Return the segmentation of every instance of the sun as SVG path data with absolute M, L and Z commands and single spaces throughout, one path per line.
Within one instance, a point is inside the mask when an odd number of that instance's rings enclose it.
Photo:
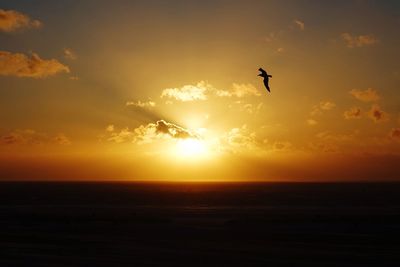
M 208 150 L 206 143 L 202 140 L 193 138 L 187 138 L 178 141 L 176 147 L 176 154 L 181 157 L 189 158 L 198 157 L 203 157 L 207 154 Z

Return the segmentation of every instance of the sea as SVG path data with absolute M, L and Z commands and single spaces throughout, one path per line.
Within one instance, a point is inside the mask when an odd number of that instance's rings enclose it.
M 289 183 L 189 182 L 170 183 L 166 182 L 0 182 L 0 266 L 205 266 L 400 266 L 400 183 Z

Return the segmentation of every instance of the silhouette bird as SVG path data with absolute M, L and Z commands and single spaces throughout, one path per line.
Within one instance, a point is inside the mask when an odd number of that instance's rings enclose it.
M 270 76 L 272 79 L 272 76 L 267 74 L 267 73 L 264 69 L 260 68 L 258 69 L 261 73 L 257 75 L 260 76 L 264 78 L 263 81 L 265 86 L 268 91 L 269 92 L 270 92 L 269 81 Z

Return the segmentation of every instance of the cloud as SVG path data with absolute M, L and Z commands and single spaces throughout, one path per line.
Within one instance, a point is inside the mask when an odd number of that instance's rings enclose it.
M 113 132 L 115 129 L 114 125 L 111 124 L 106 127 L 106 132 Z
M 304 31 L 305 29 L 305 23 L 299 20 L 295 20 L 293 21 L 296 26 L 297 26 L 299 30 Z
M 309 119 L 306 121 L 309 126 L 313 126 L 318 124 L 319 123 L 315 120 L 313 119 Z
M 76 54 L 72 49 L 68 48 L 64 48 L 63 52 L 64 56 L 66 59 L 75 60 L 78 58 Z
M 234 102 L 227 107 L 232 108 L 233 108 L 240 111 L 243 111 L 249 114 L 258 114 L 263 107 L 263 103 L 254 104 L 248 103 L 242 103 L 244 102 L 239 100 Z
M 394 140 L 396 141 L 400 141 L 400 128 L 392 128 L 390 132 L 389 133 L 389 137 Z
M 275 32 L 270 32 L 266 38 L 265 36 L 265 41 L 268 43 L 275 42 L 279 40 L 280 39 L 280 35 L 282 35 L 283 31 L 281 31 L 277 33 Z
M 40 144 L 44 136 L 36 133 L 34 130 L 28 129 L 24 129 L 26 130 L 15 130 L 0 136 L 0 144 L 12 145 L 21 144 Z
M 70 140 L 65 134 L 61 133 L 58 134 L 50 140 L 52 140 L 52 142 L 53 142 L 60 145 L 71 145 L 71 141 Z
M 233 128 L 224 134 L 221 138 L 221 144 L 223 148 L 231 152 L 235 153 L 239 151 L 239 150 L 248 149 L 252 149 L 256 148 L 257 144 L 256 143 L 256 136 L 255 132 L 251 132 L 248 128 L 247 125 L 243 125 L 242 127 L 238 128 Z
M 219 139 L 219 148 L 222 152 L 226 152 L 235 154 L 240 153 L 249 153 L 253 156 L 271 152 L 284 152 L 293 151 L 293 146 L 291 142 L 285 141 L 276 141 L 272 143 L 266 138 L 260 139 L 257 136 L 256 132 L 250 130 L 246 124 L 241 127 L 233 128 L 222 135 Z
M 243 84 L 233 83 L 232 86 L 231 90 L 216 90 L 216 95 L 220 97 L 230 97 L 234 96 L 239 98 L 247 96 L 260 96 L 261 94 L 257 88 L 251 84 Z
M 388 120 L 388 114 L 381 109 L 379 105 L 375 104 L 374 103 L 368 113 L 369 118 L 370 118 L 375 122 L 383 122 Z
M 209 84 L 203 81 L 201 81 L 195 85 L 184 85 L 183 87 L 179 88 L 168 88 L 163 90 L 161 96 L 162 97 L 173 98 L 179 101 L 188 102 L 186 101 L 205 100 L 207 99 L 207 94 L 206 96 L 207 91 L 214 90 L 214 88 Z
M 362 47 L 365 46 L 371 46 L 376 44 L 380 42 L 379 41 L 373 34 L 365 35 L 354 36 L 349 33 L 342 33 L 341 36 L 342 38 L 345 42 L 348 48 Z
M 158 139 L 163 137 L 179 139 L 198 138 L 197 134 L 192 133 L 188 130 L 172 123 L 167 122 L 163 120 L 160 120 L 155 123 L 150 123 L 146 126 L 142 125 L 134 130 L 138 143 L 148 143 L 155 139 Z
M 169 98 L 173 98 L 179 101 L 185 102 L 189 101 L 204 100 L 208 99 L 210 95 L 214 95 L 218 97 L 235 97 L 240 98 L 248 96 L 260 96 L 261 94 L 254 85 L 250 84 L 245 84 L 233 83 L 231 89 L 229 90 L 216 89 L 214 86 L 204 81 L 200 81 L 195 85 L 185 85 L 180 88 L 170 88 L 162 90 L 161 98 L 167 97 Z
M 332 109 L 337 105 L 333 102 L 329 101 L 321 101 L 320 103 L 314 106 L 312 112 L 311 110 L 311 114 L 312 116 L 319 115 L 323 114 L 323 111 L 327 111 Z
M 344 115 L 345 119 L 360 119 L 361 117 L 362 112 L 360 108 L 356 107 L 353 107 L 349 109 L 350 110 L 345 111 L 343 115 Z
M 107 132 L 111 133 L 107 140 L 110 141 L 117 143 L 132 142 L 135 140 L 135 134 L 128 129 L 130 128 L 124 128 L 122 129 L 118 132 L 109 126 L 106 129 Z
M 311 150 L 320 152 L 331 153 L 335 153 L 339 151 L 339 149 L 337 145 L 336 144 L 326 143 L 317 142 L 317 143 L 312 142 L 308 145 Z
M 377 92 L 377 91 L 371 88 L 367 88 L 369 89 L 363 90 L 353 89 L 350 91 L 349 92 L 352 96 L 359 100 L 363 102 L 374 102 L 380 99 L 380 97 Z
M 346 134 L 338 134 L 332 133 L 328 131 L 324 131 L 317 134 L 316 135 L 317 138 L 320 139 L 327 141 L 342 142 L 354 140 L 354 138 L 357 133 L 357 132 Z
M 135 102 L 131 101 L 126 102 L 126 106 L 134 106 L 142 108 L 146 108 L 150 109 L 156 106 L 156 103 L 153 101 L 149 101 L 151 100 L 143 102 L 139 100 L 140 101 Z
M 320 105 L 319 105 L 322 110 L 330 110 L 336 106 L 336 104 L 332 102 L 328 101 L 324 102 L 320 102 Z
M 60 133 L 54 136 L 49 136 L 45 133 L 41 133 L 31 129 L 18 129 L 9 132 L 0 136 L 0 145 L 34 145 L 51 144 L 66 145 L 70 145 L 71 143 L 70 139 L 64 134 Z
M 179 139 L 196 138 L 200 138 L 195 134 L 186 129 L 175 124 L 167 122 L 164 120 L 159 120 L 154 123 L 150 123 L 146 125 L 141 125 L 133 130 L 132 131 L 128 128 L 124 128 L 116 132 L 114 125 L 109 125 L 105 128 L 107 135 L 102 137 L 109 141 L 117 143 L 131 142 L 141 144 L 151 143 L 155 140 L 168 138 Z
M 32 20 L 29 16 L 14 10 L 6 10 L 0 9 L 0 31 L 7 32 L 13 32 L 22 29 L 36 28 L 40 28 L 43 24 L 38 20 Z
M 69 68 L 61 63 L 55 59 L 45 60 L 40 58 L 36 53 L 32 53 L 31 57 L 26 56 L 25 54 L 17 53 L 13 53 L 5 51 L 0 51 L 0 75 L 7 76 L 25 77 L 34 78 L 45 78 L 49 76 L 54 75 L 58 73 L 63 72 L 69 73 L 70 72 Z
M 247 104 L 246 104 L 241 108 L 245 111 L 250 114 L 258 114 L 259 112 L 263 107 L 263 103 L 258 103 L 260 104 L 254 105 L 249 103 Z
M 273 150 L 276 151 L 288 151 L 292 148 L 292 144 L 290 142 L 284 141 L 278 141 L 273 144 Z

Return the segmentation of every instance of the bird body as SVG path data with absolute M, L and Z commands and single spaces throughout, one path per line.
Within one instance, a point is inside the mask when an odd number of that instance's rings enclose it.
M 269 78 L 272 78 L 272 75 L 268 75 L 268 74 L 264 69 L 260 68 L 259 67 L 260 74 L 257 75 L 260 76 L 264 78 L 263 81 L 263 82 L 265 86 L 268 91 L 269 93 L 270 91 L 269 82 Z

